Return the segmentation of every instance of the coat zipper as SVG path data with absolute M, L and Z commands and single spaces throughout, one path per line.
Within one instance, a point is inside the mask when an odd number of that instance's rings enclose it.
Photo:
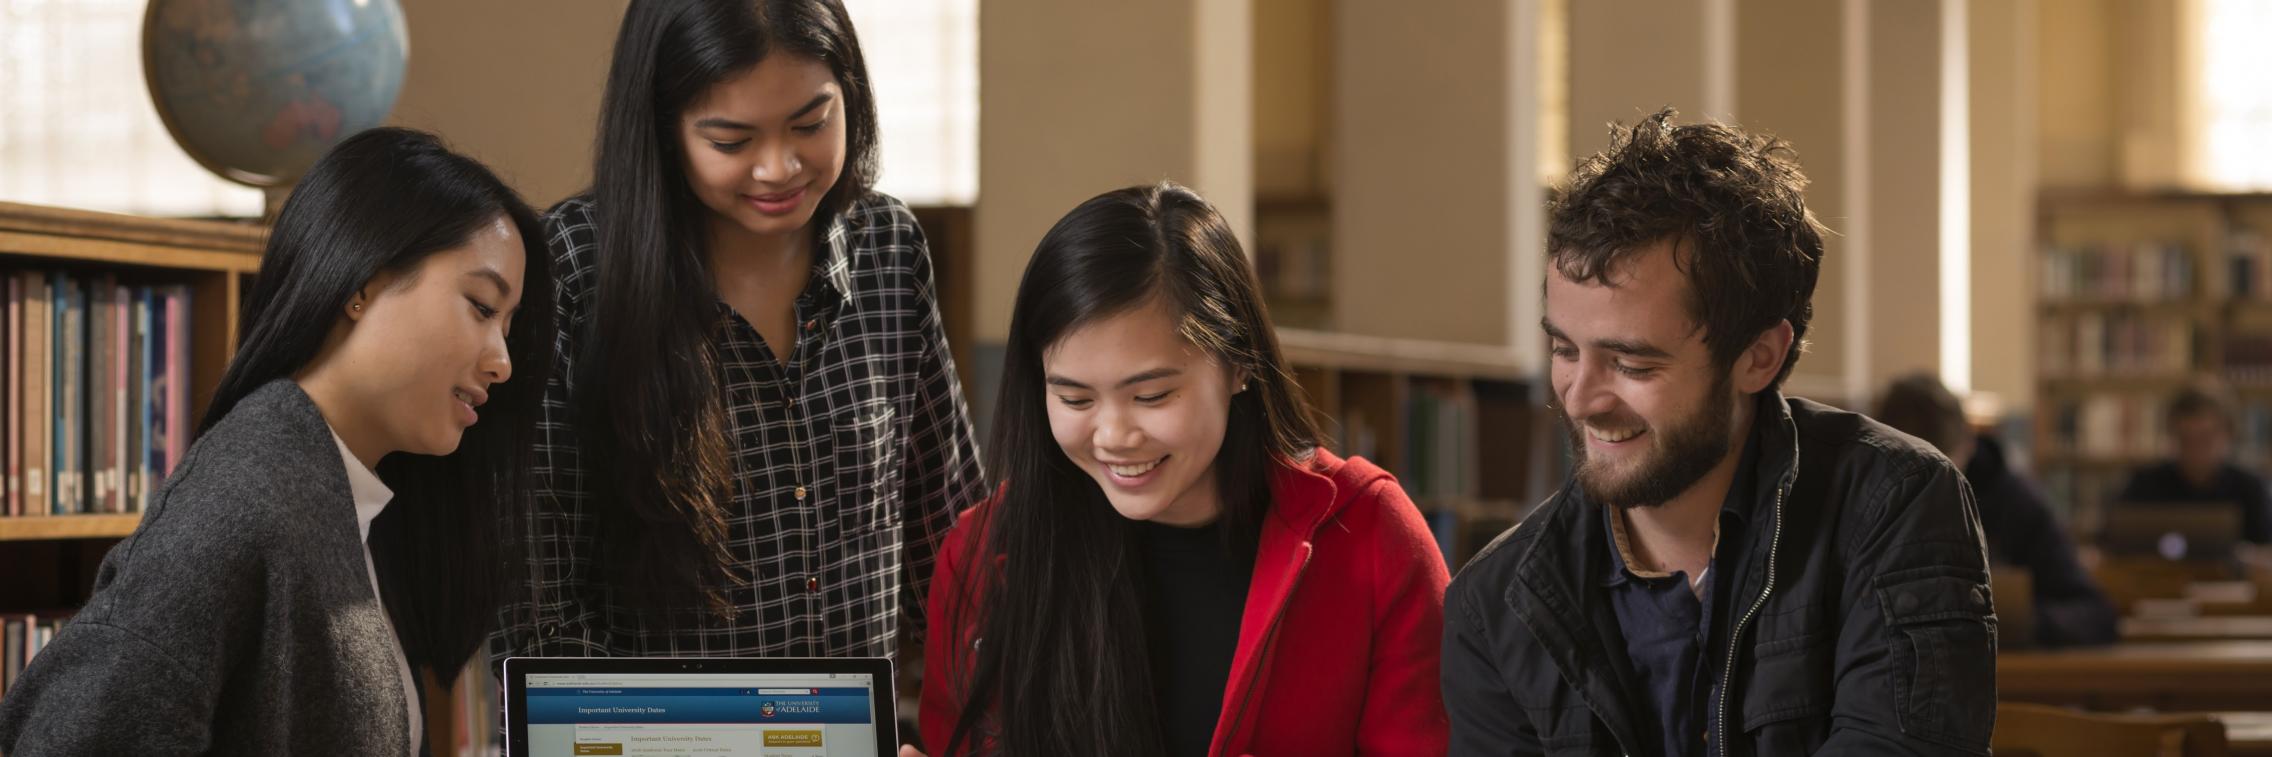
M 1723 677 L 1719 689 L 1717 736 L 1720 745 L 1719 753 L 1724 757 L 1728 754 L 1726 744 L 1728 700 L 1731 695 L 1734 668 L 1742 632 L 1749 622 L 1762 608 L 1774 590 L 1776 562 L 1783 522 L 1782 513 L 1785 496 L 1789 489 L 1791 478 L 1795 478 L 1798 463 L 1795 439 L 1791 475 L 1778 484 L 1773 514 L 1775 526 L 1772 530 L 1765 583 L 1759 596 L 1731 630 Z
M 1287 590 L 1285 601 L 1275 610 L 1257 653 L 1255 661 L 1256 671 L 1241 694 L 1239 707 L 1231 724 L 1231 729 L 1221 741 L 1226 750 L 1234 743 L 1255 690 L 1259 688 L 1259 678 L 1267 664 L 1282 619 L 1298 588 L 1315 549 L 1304 553 Z

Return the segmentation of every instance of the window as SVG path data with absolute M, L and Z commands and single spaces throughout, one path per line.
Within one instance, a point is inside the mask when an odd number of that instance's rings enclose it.
M 141 29 L 145 0 L 0 0 L 0 200 L 159 216 L 260 216 L 263 205 L 263 192 L 226 181 L 200 167 L 177 146 L 157 115 L 144 83 L 140 51 Z
M 978 42 L 978 0 L 846 0 L 875 88 L 881 127 L 882 172 L 878 189 L 915 205 L 969 205 L 977 196 Z
M 146 0 L 0 0 L 0 200 L 160 216 L 260 216 L 263 192 L 223 180 L 199 166 L 178 148 L 156 113 L 145 86 L 139 48 Z M 978 0 L 848 0 L 877 92 L 883 159 L 879 188 L 914 204 L 972 204 L 977 194 Z
M 2201 127 L 2198 171 L 2201 180 L 2219 190 L 2272 190 L 2272 130 L 2272 87 L 2264 86 L 2263 73 L 2272 70 L 2272 46 L 2264 42 L 2272 33 L 2272 4 L 2257 0 L 2203 0 L 2199 17 L 2201 24 Z

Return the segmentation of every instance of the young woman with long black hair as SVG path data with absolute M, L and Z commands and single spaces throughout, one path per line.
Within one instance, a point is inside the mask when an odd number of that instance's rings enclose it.
M 603 100 L 591 189 L 552 208 L 545 218 L 562 285 L 557 302 L 560 368 L 546 394 L 539 455 L 539 511 L 529 524 L 531 578 L 522 607 L 492 646 L 493 655 L 890 656 L 903 628 L 921 629 L 920 603 L 939 541 L 983 486 L 964 401 L 940 325 L 926 243 L 909 209 L 874 190 L 878 128 L 874 101 L 854 28 L 838 0 L 632 0 L 623 20 Z
M 1109 192 L 1074 209 L 1043 237 L 1024 274 L 1012 317 L 992 453 L 1002 491 L 964 520 L 951 537 L 929 600 L 932 619 L 920 716 L 925 743 L 939 755 L 1442 755 L 1447 725 L 1436 681 L 1446 567 L 1417 511 L 1391 476 L 1361 458 L 1342 459 L 1325 450 L 1281 355 L 1250 267 L 1222 216 L 1187 188 L 1160 184 Z
M 411 670 L 429 670 L 447 684 L 488 635 L 516 546 L 505 528 L 525 505 L 532 432 L 551 347 L 550 308 L 517 305 L 550 302 L 552 284 L 535 214 L 494 174 L 421 132 L 384 128 L 358 133 L 329 152 L 297 186 L 274 224 L 244 316 L 239 345 L 187 454 L 158 492 L 138 529 L 105 556 L 93 596 L 0 701 L 0 752 L 21 757 L 54 754 L 417 754 L 422 710 Z

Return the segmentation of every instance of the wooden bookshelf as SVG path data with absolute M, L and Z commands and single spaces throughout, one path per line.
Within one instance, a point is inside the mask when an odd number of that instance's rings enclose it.
M 183 287 L 189 296 L 181 351 L 187 363 L 182 431 L 189 432 L 214 393 L 234 347 L 241 299 L 259 264 L 267 231 L 249 223 L 159 219 L 0 202 L 0 270 L 11 272 L 59 272 L 90 281 L 111 277 L 124 292 L 148 287 Z M 86 603 L 102 557 L 141 523 L 125 494 L 109 502 L 130 511 L 0 517 L 0 615 L 34 613 L 50 619 Z M 118 341 L 102 342 L 92 325 L 117 323 L 93 319 L 102 308 L 90 308 L 85 328 L 89 366 L 130 353 Z M 86 410 L 81 428 L 96 428 L 102 396 L 91 391 L 103 383 L 97 374 L 84 378 Z M 103 459 L 90 455 L 81 471 L 105 470 Z M 140 452 L 118 441 L 117 446 L 91 447 Z M 131 425 L 111 415 L 116 430 Z M 89 510 L 106 503 L 90 495 Z M 122 471 L 134 464 L 123 462 L 107 470 Z M 124 489 L 97 487 L 96 494 Z M 158 482 L 138 475 L 151 488 Z M 98 435 L 81 440 L 91 445 Z M 8 362 L 7 371 L 22 370 Z
M 1278 339 L 1329 440 L 1328 447 L 1343 455 L 1362 456 L 1394 474 L 1427 517 L 1446 551 L 1447 565 L 1456 570 L 1483 545 L 1516 522 L 1526 509 L 1559 485 L 1565 463 L 1555 423 L 1536 396 L 1537 381 L 1526 374 L 1512 348 L 1331 333 L 1281 328 Z
M 2162 413 L 2168 399 L 2195 377 L 2218 377 L 2234 388 L 2241 420 L 2235 455 L 2242 466 L 2263 469 L 2272 450 L 2272 269 L 2272 194 L 2048 192 L 2039 197 L 2037 239 L 2038 390 L 2036 463 L 2055 505 L 2064 505 L 2076 525 L 2092 524 L 2131 471 L 2167 455 Z
M 85 539 L 120 539 L 130 534 L 140 523 L 141 513 L 101 514 L 46 516 L 0 517 L 0 542 Z

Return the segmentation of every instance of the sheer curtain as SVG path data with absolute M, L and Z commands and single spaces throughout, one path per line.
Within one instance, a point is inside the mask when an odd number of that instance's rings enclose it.
M 0 200 L 159 216 L 260 216 L 262 192 L 226 181 L 204 170 L 178 148 L 161 122 L 146 90 L 141 66 L 140 32 L 145 0 L 0 0 Z
M 2198 149 L 2196 170 L 2199 180 L 2213 188 L 2231 190 L 2272 190 L 2272 87 L 2265 81 L 2272 64 L 2272 4 L 2261 0 L 2200 0 L 2199 54 L 2201 58 Z
M 878 189 L 918 205 L 969 205 L 977 197 L 978 33 L 978 0 L 844 0 L 857 29 L 876 94 L 881 125 L 882 174 Z
M 173 143 L 150 101 L 141 69 L 140 30 L 146 0 L 0 0 L 0 200 L 160 216 L 260 216 L 262 192 L 221 180 L 192 161 Z M 879 188 L 913 204 L 970 205 L 977 195 L 978 0 L 846 0 L 860 34 L 878 99 L 884 167 Z

